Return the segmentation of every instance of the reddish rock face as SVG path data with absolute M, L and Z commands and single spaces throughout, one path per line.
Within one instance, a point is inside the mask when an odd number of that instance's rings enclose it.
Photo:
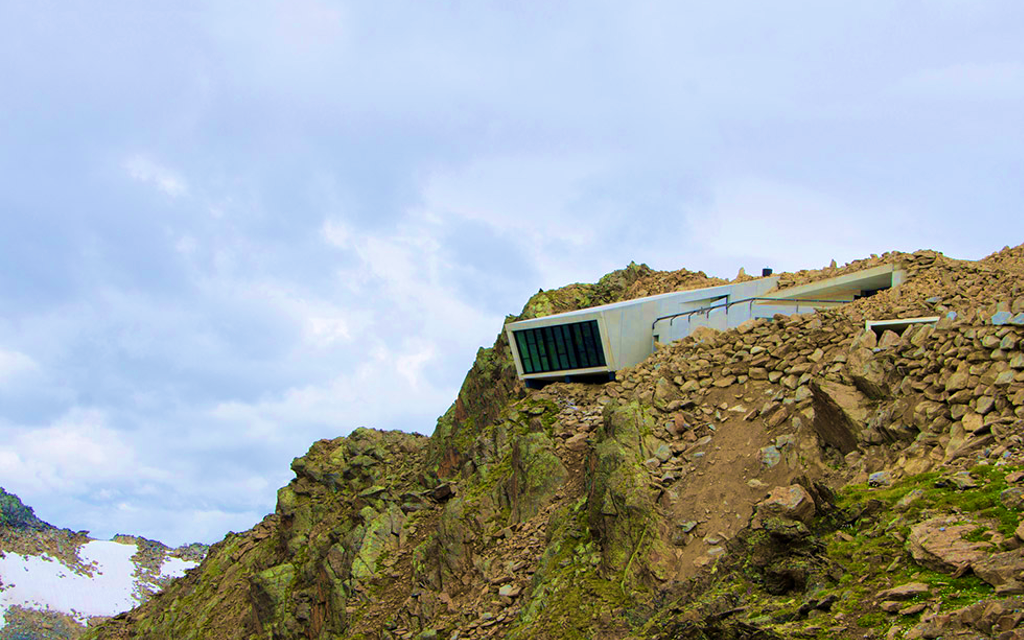
M 967 571 L 973 563 L 987 556 L 992 547 L 990 543 L 969 541 L 963 538 L 978 527 L 977 523 L 955 516 L 934 518 L 912 526 L 908 540 L 911 553 L 915 561 L 932 570 L 958 576 Z
M 930 587 L 924 583 L 916 582 L 911 582 L 879 592 L 875 597 L 880 600 L 895 600 L 900 601 L 907 600 L 930 593 Z
M 997 594 L 1019 594 L 1024 593 L 1024 584 L 1021 580 L 1021 576 L 1024 575 L 1024 548 L 1010 551 L 994 554 L 972 562 L 972 569 L 976 575 L 994 587 Z

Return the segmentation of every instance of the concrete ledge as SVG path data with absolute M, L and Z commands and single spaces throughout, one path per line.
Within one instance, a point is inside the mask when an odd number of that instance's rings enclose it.
M 908 326 L 916 324 L 934 324 L 941 318 L 938 316 L 930 316 L 928 317 L 921 317 L 900 319 L 880 320 L 869 320 L 865 322 L 865 330 L 872 330 L 879 336 L 886 330 L 891 330 L 900 335 Z

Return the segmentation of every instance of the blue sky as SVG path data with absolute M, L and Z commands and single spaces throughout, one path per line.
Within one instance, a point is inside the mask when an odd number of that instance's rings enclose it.
M 276 490 L 292 476 L 287 465 L 316 439 L 343 435 L 360 425 L 429 433 L 454 396 L 478 346 L 492 344 L 506 314 L 516 313 L 535 290 L 595 279 L 634 260 L 662 269 L 688 268 L 730 278 L 739 270 L 815 268 L 889 250 L 935 249 L 973 259 L 1024 240 L 1024 5 L 1016 1 L 756 2 L 374 2 L 61 2 L 6 0 L 0 7 L 0 482 L 56 525 L 107 536 L 123 531 L 177 543 L 218 540 L 226 531 L 247 529 L 273 508 Z

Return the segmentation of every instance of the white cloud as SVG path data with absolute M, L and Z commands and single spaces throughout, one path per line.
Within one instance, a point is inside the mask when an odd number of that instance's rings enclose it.
M 0 384 L 4 384 L 24 375 L 38 370 L 39 366 L 32 358 L 25 354 L 17 351 L 12 351 L 0 349 Z
M 380 343 L 370 351 L 368 358 L 359 363 L 348 363 L 341 373 L 315 383 L 292 387 L 253 402 L 227 401 L 217 404 L 209 414 L 234 433 L 244 429 L 244 437 L 253 441 L 301 444 L 316 438 L 342 435 L 358 426 L 378 426 L 407 420 L 401 428 L 428 434 L 434 427 L 434 420 L 454 397 L 454 389 L 435 385 L 429 377 L 423 375 L 424 368 L 437 355 L 434 346 L 418 340 L 409 340 L 402 350 L 395 351 Z
M 436 167 L 426 175 L 421 187 L 422 209 L 420 216 L 425 220 L 471 220 L 485 225 L 509 242 L 529 263 L 538 286 L 548 288 L 561 286 L 567 283 L 593 280 L 609 270 L 623 266 L 631 259 L 646 260 L 648 255 L 624 244 L 620 232 L 623 226 L 642 229 L 628 220 L 637 215 L 603 199 L 608 179 L 618 171 L 627 171 L 628 160 L 610 158 L 605 151 L 596 151 L 583 155 L 539 152 L 479 155 L 464 164 Z M 522 274 L 507 273 L 511 279 L 523 285 Z M 531 290 L 523 287 L 521 304 Z
M 307 332 L 308 341 L 317 347 L 324 348 L 340 342 L 347 342 L 352 337 L 347 320 L 339 316 L 332 317 L 318 316 L 306 317 Z
M 154 160 L 144 155 L 136 155 L 127 159 L 124 163 L 124 168 L 130 177 L 138 181 L 151 184 L 164 193 L 172 197 L 177 197 L 187 194 L 188 186 L 184 178 L 174 171 L 158 163 Z
M 996 99 L 1019 98 L 1024 94 L 1024 64 L 1015 61 L 1003 62 L 964 62 L 922 70 L 904 79 L 899 87 L 901 91 L 929 99 L 956 99 L 976 102 Z
M 588 220 L 593 213 L 576 206 L 583 193 L 597 180 L 609 163 L 595 155 L 579 156 L 562 156 L 539 153 L 532 154 L 483 156 L 463 165 L 436 169 L 428 175 L 423 186 L 424 208 L 442 219 L 450 218 L 453 214 L 467 219 L 482 221 L 500 230 L 525 234 L 531 243 L 547 240 L 563 244 L 582 245 L 592 240 L 592 229 L 580 224 L 580 220 Z
M 305 344 L 319 350 L 330 348 L 351 341 L 354 332 L 362 330 L 368 323 L 365 310 L 357 308 L 347 310 L 339 307 L 328 295 L 306 295 L 291 283 L 266 280 L 240 281 L 229 280 L 218 283 L 224 295 L 229 295 L 240 302 L 266 307 L 284 315 L 294 324 L 297 337 L 301 337 Z
M 195 238 L 189 235 L 183 235 L 175 242 L 174 247 L 176 251 L 186 257 L 192 256 L 196 251 L 198 244 Z
M 427 364 L 436 358 L 437 354 L 435 345 L 428 343 L 422 343 L 412 347 L 412 351 L 398 357 L 396 361 L 397 373 L 403 377 L 414 391 L 418 391 L 424 382 L 423 371 Z
M 328 218 L 324 220 L 321 229 L 321 234 L 324 240 L 329 244 L 342 249 L 348 248 L 352 234 L 350 227 L 344 222 L 336 218 Z
M 19 485 L 27 488 L 32 493 L 75 493 L 107 482 L 127 480 L 131 477 L 161 475 L 153 469 L 138 468 L 136 451 L 127 443 L 125 435 L 107 426 L 105 414 L 97 410 L 73 409 L 50 425 L 39 428 L 13 428 L 0 446 L 0 457 L 4 462 L 5 476 L 16 478 Z
M 446 229 L 445 224 L 425 210 L 409 211 L 396 228 L 383 233 L 338 232 L 345 224 L 330 219 L 324 223 L 323 229 L 331 229 L 332 244 L 349 248 L 359 261 L 356 266 L 340 270 L 337 274 L 337 281 L 351 289 L 354 282 L 362 290 L 373 290 L 373 300 L 356 298 L 358 303 L 373 314 L 375 328 L 390 328 L 395 336 L 425 335 L 434 336 L 479 335 L 492 332 L 501 322 L 500 318 L 486 313 L 471 300 L 465 299 L 452 282 L 459 267 L 448 254 L 442 240 Z
M 678 232 L 688 234 L 708 256 L 771 259 L 775 271 L 825 267 L 833 258 L 842 263 L 892 246 L 906 228 L 910 213 L 892 207 L 874 208 L 852 204 L 834 196 L 804 187 L 761 178 L 748 177 L 723 181 L 715 186 L 711 200 L 704 206 L 688 211 Z

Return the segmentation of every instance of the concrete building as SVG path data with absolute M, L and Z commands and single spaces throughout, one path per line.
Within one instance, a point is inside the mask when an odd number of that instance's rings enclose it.
M 771 318 L 777 314 L 787 315 L 836 306 L 901 284 L 906 274 L 893 265 L 885 265 L 776 292 L 778 277 L 771 276 L 720 286 L 664 294 L 511 323 L 505 326 L 519 377 L 531 385 L 551 381 L 613 376 L 616 370 L 639 363 L 653 353 L 655 342 L 668 343 L 685 337 L 699 326 L 721 330 L 732 328 L 752 318 Z

